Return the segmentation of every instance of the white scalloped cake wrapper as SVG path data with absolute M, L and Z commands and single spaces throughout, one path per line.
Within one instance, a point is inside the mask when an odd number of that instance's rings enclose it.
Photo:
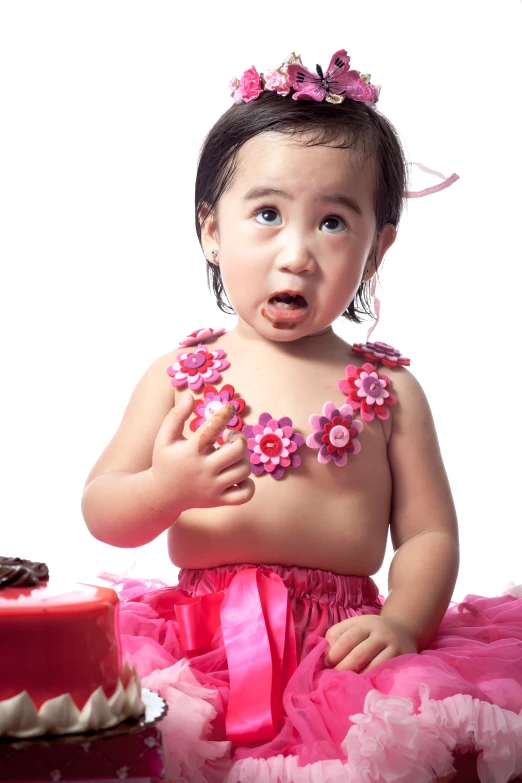
M 24 691 L 16 696 L 0 702 L 0 736 L 27 738 L 48 734 L 69 734 L 86 731 L 108 729 L 129 718 L 136 719 L 143 715 L 145 706 L 141 698 L 141 685 L 139 676 L 135 668 L 131 669 L 126 662 L 122 668 L 115 692 L 110 698 L 106 697 L 101 687 L 97 688 L 91 695 L 81 711 L 77 707 L 68 693 L 45 701 L 38 710 L 28 693 Z M 124 688 L 122 681 L 128 683 Z

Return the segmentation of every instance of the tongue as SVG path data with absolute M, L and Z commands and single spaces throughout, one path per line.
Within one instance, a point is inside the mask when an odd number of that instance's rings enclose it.
M 271 298 L 271 303 L 281 309 L 300 309 L 307 306 L 305 300 L 300 295 L 294 298 L 288 295 L 284 295 Z
M 277 299 L 272 302 L 280 309 L 299 309 L 299 305 L 296 300 L 292 300 L 287 302 L 282 301 Z

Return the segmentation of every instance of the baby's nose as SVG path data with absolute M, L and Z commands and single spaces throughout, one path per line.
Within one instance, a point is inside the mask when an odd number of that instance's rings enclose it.
M 315 270 L 316 264 L 314 256 L 309 246 L 303 241 L 298 241 L 286 246 L 280 253 L 277 260 L 277 266 L 279 271 L 287 271 L 295 274 L 310 273 Z

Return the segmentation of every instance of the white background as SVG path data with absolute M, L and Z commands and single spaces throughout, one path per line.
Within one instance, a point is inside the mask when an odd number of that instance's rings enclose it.
M 520 3 L 514 0 L 431 2 L 378 2 L 343 0 L 334 4 L 262 3 L 199 2 L 183 6 L 176 2 L 3 0 L 0 4 L 0 70 L 1 452 L 0 552 L 49 562 L 54 573 L 92 581 L 101 569 L 175 581 L 176 572 L 167 559 L 164 536 L 140 550 L 117 550 L 93 540 L 83 525 L 80 509 L 81 488 L 91 467 L 117 427 L 131 391 L 148 364 L 198 326 L 231 326 L 235 320 L 220 313 L 206 289 L 204 260 L 194 229 L 193 197 L 197 155 L 206 133 L 231 102 L 227 82 L 254 64 L 261 72 L 278 66 L 293 49 L 312 70 L 318 61 L 325 67 L 335 49 L 346 47 L 354 66 L 383 86 L 379 105 L 400 131 L 409 158 L 461 179 L 449 189 L 427 198 L 412 200 L 381 274 L 382 319 L 372 338 L 393 343 L 407 355 L 430 400 L 460 520 L 462 562 L 455 595 L 500 593 L 510 580 L 522 582 L 520 538 L 520 207 Z M 335 328 L 350 341 L 364 340 L 368 326 L 342 324 Z M 413 169 L 414 189 L 438 182 Z M 391 549 L 376 580 L 384 593 Z

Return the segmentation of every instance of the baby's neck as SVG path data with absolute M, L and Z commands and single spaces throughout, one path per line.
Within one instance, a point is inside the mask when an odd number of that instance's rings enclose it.
M 343 342 L 335 333 L 331 325 L 322 331 L 293 340 L 284 340 L 270 339 L 259 333 L 239 318 L 237 324 L 229 333 L 230 339 L 236 344 L 237 348 L 254 350 L 268 354 L 276 354 L 283 356 L 294 357 L 319 355 L 329 352 Z

